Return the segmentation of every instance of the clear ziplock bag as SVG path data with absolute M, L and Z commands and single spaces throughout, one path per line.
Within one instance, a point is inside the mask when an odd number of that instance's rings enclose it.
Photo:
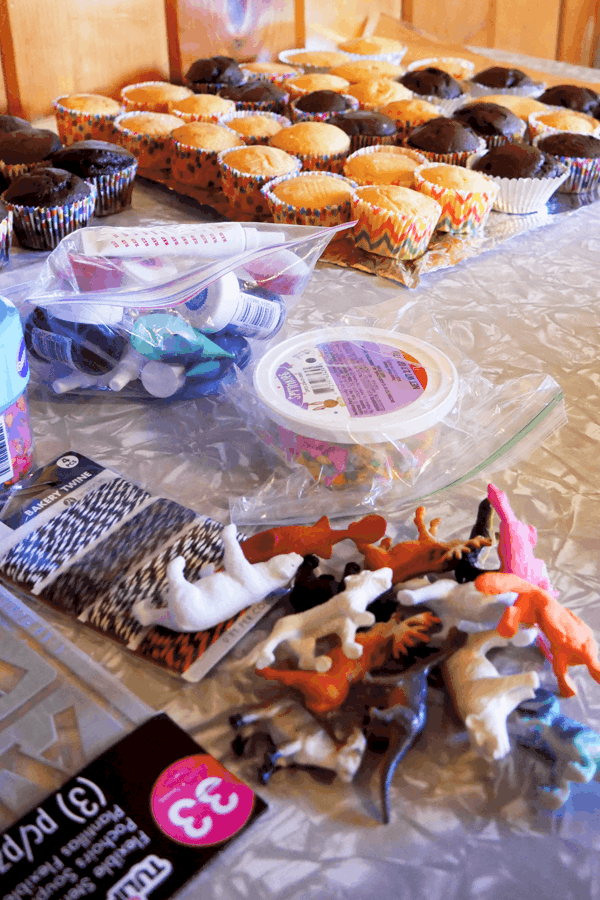
M 288 312 L 299 299 L 325 246 L 337 231 L 350 226 L 331 228 L 229 222 L 125 228 L 104 227 L 83 229 L 66 237 L 48 258 L 26 299 L 34 307 L 25 320 L 25 339 L 31 357 L 50 364 L 43 378 L 58 393 L 82 389 L 124 393 L 136 399 L 144 396 L 190 398 L 213 394 L 236 381 L 236 373 L 250 362 L 253 344 L 273 337 L 282 328 Z
M 272 460 L 272 474 L 256 491 L 231 501 L 231 520 L 247 524 L 312 521 L 322 515 L 339 516 L 373 512 L 396 515 L 433 493 L 498 466 L 506 467 L 525 457 L 566 421 L 562 390 L 552 377 L 538 373 L 492 381 L 484 376 L 480 367 L 451 342 L 422 301 L 403 306 L 391 302 L 372 312 L 344 316 L 339 324 L 313 331 L 302 331 L 268 345 L 261 358 L 248 367 L 229 396 L 240 409 Z

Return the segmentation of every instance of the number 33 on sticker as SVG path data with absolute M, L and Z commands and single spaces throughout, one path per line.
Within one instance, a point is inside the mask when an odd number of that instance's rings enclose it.
M 193 846 L 221 843 L 234 835 L 244 826 L 251 814 L 254 803 L 254 792 L 208 755 L 198 755 L 180 760 L 167 768 L 159 777 L 152 791 L 151 806 L 156 823 L 162 832 L 178 843 Z

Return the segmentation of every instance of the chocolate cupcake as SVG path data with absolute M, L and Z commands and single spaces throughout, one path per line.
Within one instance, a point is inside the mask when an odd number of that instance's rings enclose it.
M 93 212 L 96 196 L 96 188 L 77 176 L 65 170 L 48 167 L 40 167 L 17 178 L 4 193 L 3 199 L 8 209 L 12 209 L 14 230 L 21 245 L 29 249 L 53 250 L 66 235 L 88 224 Z
M 57 152 L 52 158 L 52 165 L 57 168 L 66 170 L 95 185 L 98 193 L 94 212 L 96 216 L 104 216 L 119 212 L 130 206 L 138 160 L 132 153 L 120 146 L 109 142 L 91 140 L 78 142 Z
M 0 115 L 0 134 L 8 133 L 13 131 L 28 130 L 32 128 L 29 122 L 21 118 L 9 115 Z
M 396 140 L 396 127 L 393 120 L 379 112 L 364 110 L 352 110 L 327 120 L 330 124 L 334 124 L 341 129 L 350 137 L 351 143 L 350 151 L 353 152 L 364 147 L 380 144 L 393 144 Z
M 399 80 L 404 86 L 420 96 L 435 97 L 442 99 L 453 99 L 461 97 L 464 92 L 459 82 L 447 72 L 436 67 L 429 66 L 425 68 L 406 72 Z
M 568 168 L 537 148 L 527 144 L 506 143 L 492 148 L 472 165 L 473 170 L 488 175 L 499 187 L 499 193 L 494 203 L 494 208 L 503 212 L 527 214 L 539 211 L 567 178 Z
M 531 87 L 534 83 L 532 79 L 519 69 L 499 66 L 493 66 L 479 72 L 474 75 L 472 80 L 476 83 L 486 87 L 497 89 Z
M 594 116 L 596 108 L 600 100 L 600 95 L 590 88 L 575 85 L 565 84 L 551 86 L 539 96 L 538 100 L 543 103 L 553 106 L 560 106 Z
M 507 108 L 494 103 L 484 102 L 474 102 L 460 108 L 454 113 L 453 118 L 460 123 L 469 127 L 476 135 L 483 137 L 489 148 L 505 143 L 523 140 L 527 127 L 526 123 Z
M 564 132 L 540 136 L 534 139 L 534 145 L 544 153 L 551 155 L 560 162 L 567 166 L 569 173 L 568 177 L 560 188 L 560 193 L 578 193 L 593 189 L 600 183 L 600 138 L 585 134 Z
M 291 113 L 293 121 L 325 121 L 347 111 L 358 109 L 358 101 L 353 97 L 330 90 L 320 90 L 301 96 L 290 104 Z
M 468 127 L 455 120 L 444 117 L 437 117 L 414 129 L 405 141 L 405 145 L 424 153 L 430 161 L 441 162 L 456 165 L 464 165 L 469 157 L 475 153 L 481 153 L 486 147 L 485 141 L 479 137 Z
M 244 109 L 262 111 L 269 111 L 282 114 L 289 99 L 288 93 L 273 83 L 262 80 L 255 80 L 226 87 L 219 90 L 219 96 L 234 101 L 238 110 Z
M 60 149 L 62 145 L 58 135 L 52 131 L 44 129 L 37 129 L 29 126 L 25 128 L 0 133 L 0 170 L 10 182 L 19 176 L 41 165 L 47 164 L 53 153 Z
M 233 58 L 220 55 L 208 58 L 201 58 L 192 63 L 185 75 L 184 81 L 195 93 L 217 93 L 221 87 L 238 85 L 245 81 L 247 77 Z

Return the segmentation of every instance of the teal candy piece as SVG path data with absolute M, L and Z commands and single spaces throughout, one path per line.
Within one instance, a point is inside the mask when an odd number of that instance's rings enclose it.
M 149 360 L 159 361 L 178 356 L 191 355 L 210 359 L 221 358 L 233 358 L 233 354 L 224 350 L 179 316 L 168 313 L 152 313 L 139 317 L 135 323 L 131 337 L 131 343 L 134 349 Z

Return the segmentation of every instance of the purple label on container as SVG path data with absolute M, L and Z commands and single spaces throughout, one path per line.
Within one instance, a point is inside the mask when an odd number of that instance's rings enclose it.
M 427 373 L 417 360 L 394 347 L 368 341 L 336 341 L 317 345 L 351 416 L 355 418 L 386 414 L 405 407 L 420 398 L 427 384 Z
M 302 388 L 299 381 L 291 371 L 289 364 L 285 363 L 276 370 L 276 376 L 282 386 L 285 397 L 289 402 L 297 406 L 303 406 L 304 400 Z

